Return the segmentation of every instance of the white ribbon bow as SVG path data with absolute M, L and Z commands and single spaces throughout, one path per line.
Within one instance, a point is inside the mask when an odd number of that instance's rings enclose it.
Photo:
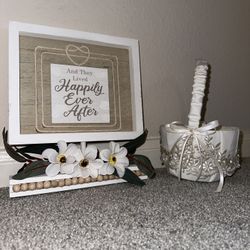
M 176 121 L 171 123 L 169 126 L 173 132 L 182 133 L 184 134 L 177 140 L 177 141 L 173 147 L 182 139 L 185 138 L 181 152 L 180 158 L 177 170 L 179 181 L 181 178 L 182 168 L 182 164 L 184 153 L 187 143 L 192 136 L 195 140 L 196 140 L 200 154 L 201 160 L 201 165 L 200 172 L 196 180 L 197 181 L 200 177 L 202 172 L 203 164 L 203 158 L 201 150 L 201 146 L 203 143 L 199 140 L 199 136 L 204 136 L 204 132 L 208 132 L 206 134 L 210 135 L 215 133 L 216 131 L 215 129 L 219 126 L 219 122 L 216 120 L 213 121 L 208 123 L 198 128 L 191 128 L 187 127 L 181 123 Z M 213 162 L 218 169 L 220 178 L 219 184 L 216 191 L 214 192 L 221 192 L 224 182 L 224 176 L 222 168 L 214 154 Z M 204 146 L 205 151 L 206 150 L 206 146 Z

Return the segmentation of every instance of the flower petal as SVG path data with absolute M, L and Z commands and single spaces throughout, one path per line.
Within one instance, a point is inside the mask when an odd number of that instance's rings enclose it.
M 129 165 L 129 161 L 127 157 L 118 157 L 117 155 L 117 159 L 116 157 L 117 161 L 115 165 L 115 166 L 124 165 L 122 166 L 127 167 Z
M 94 161 L 89 161 L 89 166 L 90 168 L 99 169 L 103 166 L 104 163 L 103 162 L 101 159 L 97 159 Z
M 76 158 L 74 156 L 70 155 L 66 158 L 66 162 L 69 164 L 71 164 L 75 162 L 76 160 Z
M 102 160 L 107 162 L 108 161 L 111 154 L 111 150 L 109 149 L 103 149 L 102 151 L 101 149 L 100 156 L 100 157 Z
M 78 164 L 74 169 L 73 174 L 72 172 L 71 176 L 76 177 L 82 176 L 81 175 L 81 166 L 80 168 Z
M 43 158 L 45 158 L 49 160 L 49 162 L 54 163 L 58 162 L 57 161 L 57 157 L 58 153 L 55 149 L 47 148 L 49 149 L 45 149 L 42 153 Z
M 93 145 L 88 145 L 85 150 L 85 152 L 82 151 L 84 155 L 84 159 L 91 160 L 95 160 L 97 156 L 97 147 Z
M 89 176 L 90 176 L 90 172 L 89 172 L 88 168 L 81 168 L 81 176 L 85 178 Z
M 118 165 L 117 167 L 116 165 L 116 170 L 119 176 L 119 177 L 123 177 L 125 173 L 125 169 L 123 165 Z
M 73 151 L 72 155 L 75 159 L 75 160 L 79 162 L 84 159 L 84 156 L 81 151 L 80 148 L 76 148 L 74 152 Z
M 59 154 L 62 154 L 66 151 L 67 147 L 67 143 L 64 141 L 59 141 L 57 144 L 57 145 L 59 149 Z
M 64 163 L 66 164 L 62 164 L 61 167 L 60 172 L 62 173 L 69 174 L 69 175 L 73 173 L 74 171 L 74 169 L 77 164 L 72 164 Z
M 111 141 L 109 145 L 111 150 L 112 154 L 118 153 L 120 150 L 120 145 L 119 144 L 112 141 Z
M 126 156 L 128 152 L 126 148 L 125 147 L 121 147 L 119 152 L 115 154 L 117 155 L 115 156 L 122 157 L 126 157 Z
M 65 152 L 64 151 L 64 155 L 67 157 L 70 155 L 74 155 L 74 153 L 76 153 L 78 149 L 78 147 L 74 144 L 69 144 Z
M 96 178 L 97 178 L 98 174 L 98 170 L 93 168 L 90 168 L 88 169 L 91 177 Z
M 51 163 L 53 164 L 48 165 L 45 171 L 46 175 L 52 177 L 57 175 L 60 171 L 60 166 L 59 164 L 55 164 Z
M 109 175 L 113 174 L 115 170 L 115 168 L 111 166 L 107 163 L 103 165 L 99 170 L 99 174 L 104 175 L 108 174 Z

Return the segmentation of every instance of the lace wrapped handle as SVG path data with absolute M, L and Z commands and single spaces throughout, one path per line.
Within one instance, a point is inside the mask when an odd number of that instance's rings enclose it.
M 188 127 L 191 128 L 198 128 L 200 123 L 201 113 L 205 88 L 207 77 L 208 65 L 206 61 L 198 61 L 195 69 L 194 82 L 193 87 L 191 104 L 190 111 L 188 117 L 189 118 L 188 123 Z

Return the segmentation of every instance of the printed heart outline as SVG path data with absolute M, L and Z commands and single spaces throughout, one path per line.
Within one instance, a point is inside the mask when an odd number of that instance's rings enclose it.
M 65 51 L 68 58 L 73 64 L 80 66 L 84 65 L 89 59 L 90 57 L 90 51 L 88 47 L 83 45 L 79 47 L 73 44 L 69 44 L 68 46 L 67 44 Z M 87 54 L 86 57 L 86 59 L 80 63 L 78 63 L 71 57 L 74 55 L 70 55 L 70 52 L 80 52 L 82 54 Z M 83 50 L 84 49 L 86 50 Z

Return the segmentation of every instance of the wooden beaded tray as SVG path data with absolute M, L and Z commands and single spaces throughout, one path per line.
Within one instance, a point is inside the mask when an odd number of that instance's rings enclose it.
M 114 175 L 100 175 L 96 178 L 86 177 L 88 178 L 78 177 L 70 177 L 70 175 L 60 174 L 54 177 L 50 177 L 45 175 L 34 177 L 27 178 L 22 180 L 15 180 L 10 177 L 9 184 L 9 195 L 12 199 L 12 197 L 17 197 L 34 195 L 48 193 L 64 191 L 85 188 L 100 186 L 114 184 L 123 183 L 127 181 Z M 139 170 L 137 166 L 133 165 L 128 168 L 132 170 L 141 180 L 149 178 Z

